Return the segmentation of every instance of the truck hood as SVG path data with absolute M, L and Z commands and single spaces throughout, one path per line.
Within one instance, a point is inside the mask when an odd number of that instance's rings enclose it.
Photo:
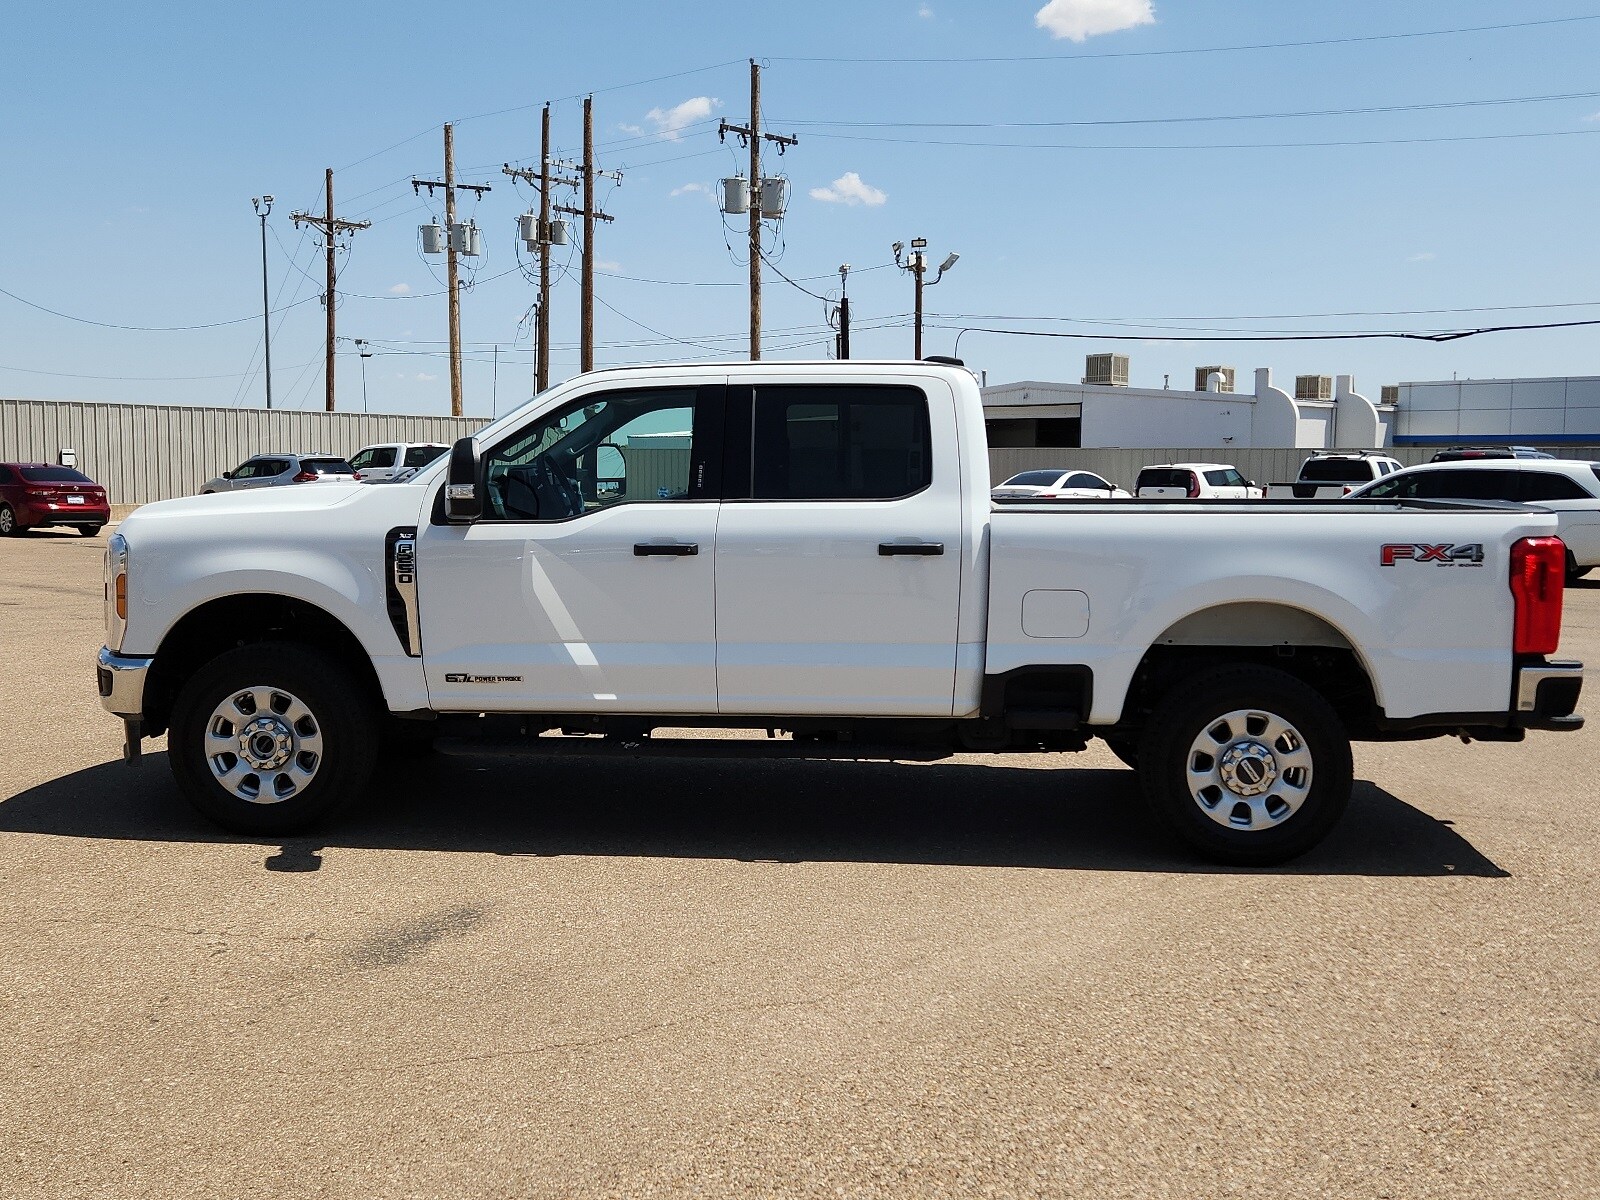
M 255 517 L 271 518 L 275 516 L 329 510 L 344 507 L 372 490 L 375 485 L 351 482 L 347 483 L 316 483 L 178 498 L 141 506 L 124 522 L 140 524 L 153 519 L 181 518 L 194 519 L 217 518 L 236 521 L 242 518 Z M 411 484 L 387 484 L 382 486 L 384 491 L 412 491 Z

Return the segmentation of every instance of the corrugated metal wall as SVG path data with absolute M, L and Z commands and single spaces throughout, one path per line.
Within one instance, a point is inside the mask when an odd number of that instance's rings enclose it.
M 353 454 L 368 444 L 390 441 L 429 441 L 450 443 L 487 423 L 480 418 L 312 412 L 0 399 L 0 461 L 58 461 L 61 448 L 74 448 L 79 469 L 107 487 L 111 504 L 129 505 L 192 494 L 208 479 L 260 452 Z
M 336 413 L 5 399 L 0 397 L 0 461 L 56 461 L 63 446 L 75 449 L 79 468 L 107 487 L 112 504 L 129 505 L 192 494 L 208 479 L 258 453 L 276 451 L 352 455 L 366 445 L 388 441 L 432 441 L 449 443 L 485 425 L 483 418 Z M 1221 461 L 1235 465 L 1245 476 L 1264 485 L 1295 480 L 1308 450 L 1251 448 L 1089 449 L 990 449 L 991 478 L 996 484 L 1023 470 L 1057 467 L 1089 470 L 1128 488 L 1144 464 L 1180 461 Z M 1408 465 L 1428 461 L 1436 449 L 1407 447 L 1384 451 Z M 1600 447 L 1543 446 L 1560 457 L 1600 459 Z M 655 462 L 629 483 L 630 487 L 657 486 Z M 658 467 L 668 476 L 678 477 L 676 460 L 666 453 Z
M 1310 451 L 1304 448 L 1254 448 L 1088 449 L 1008 448 L 989 450 L 992 481 L 996 485 L 1022 471 L 1048 468 L 1081 469 L 1091 471 L 1122 487 L 1130 489 L 1140 469 L 1145 465 L 1189 461 L 1223 462 L 1236 466 L 1246 477 L 1262 485 L 1293 482 Z M 1409 466 L 1429 461 L 1439 447 L 1406 447 L 1378 451 Z M 1539 448 L 1563 458 L 1600 459 L 1600 447 L 1547 446 Z

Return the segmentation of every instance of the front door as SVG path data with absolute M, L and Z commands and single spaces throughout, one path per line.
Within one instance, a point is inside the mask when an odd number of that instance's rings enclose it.
M 732 378 L 727 403 L 724 499 L 717 540 L 716 600 L 720 712 L 727 714 L 851 714 L 893 716 L 949 716 L 952 711 L 962 564 L 962 516 L 954 394 L 944 382 L 863 379 L 859 384 L 786 382 Z
M 424 667 L 431 703 L 437 710 L 655 713 L 716 711 L 714 581 L 717 508 L 715 474 L 704 456 L 717 450 L 723 388 L 636 387 L 591 393 L 537 417 L 483 449 L 487 493 L 483 518 L 469 526 L 429 523 L 418 532 L 418 566 Z

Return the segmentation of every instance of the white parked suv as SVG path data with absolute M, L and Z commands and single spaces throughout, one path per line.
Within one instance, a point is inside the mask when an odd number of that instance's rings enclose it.
M 351 458 L 350 462 L 356 473 L 356 478 L 366 482 L 388 482 L 412 475 L 446 453 L 450 447 L 441 443 L 387 443 L 366 447 Z
M 1493 500 L 1536 505 L 1554 511 L 1565 550 L 1568 580 L 1577 580 L 1600 563 L 1600 462 L 1561 459 L 1491 458 L 1425 464 L 1405 469 L 1349 495 L 1351 500 L 1400 499 Z
M 1228 863 L 1276 863 L 1311 848 L 1335 826 L 1352 792 L 1352 741 L 1452 736 L 1515 743 L 1527 729 L 1576 730 L 1582 664 L 1554 659 L 1561 628 L 1563 550 L 1553 514 L 1535 507 L 1404 501 L 1397 503 L 992 501 L 982 397 L 969 371 L 925 362 L 771 362 L 639 366 L 577 376 L 461 441 L 409 483 L 280 488 L 151 504 L 128 516 L 106 547 L 107 630 L 96 677 L 104 706 L 125 721 L 129 754 L 161 732 L 182 794 L 217 823 L 260 836 L 305 829 L 364 792 L 382 756 L 391 797 L 406 775 L 405 751 L 437 733 L 523 737 L 523 752 L 907 758 L 981 752 L 1082 750 L 1097 736 L 1136 770 L 1148 804 L 1190 846 Z M 788 738 L 672 738 L 685 726 L 792 733 Z
M 1263 497 L 1264 491 L 1252 481 L 1248 480 L 1231 464 L 1190 462 L 1153 465 L 1142 468 L 1135 482 L 1135 496 L 1142 499 L 1257 499 Z

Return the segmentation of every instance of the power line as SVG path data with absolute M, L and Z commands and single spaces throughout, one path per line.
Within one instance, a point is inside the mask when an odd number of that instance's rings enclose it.
M 1600 326 L 1600 319 L 1577 321 L 1495 326 L 1445 331 L 1375 331 L 1272 334 L 1243 334 L 1238 336 L 1198 337 L 1177 335 L 1163 336 L 1144 334 L 1024 330 L 969 326 L 939 325 L 934 328 L 959 330 L 957 344 L 964 333 L 987 333 L 1000 335 L 1081 340 L 1180 343 L 1239 343 L 1366 340 L 1394 339 L 1445 343 L 1488 334 Z
M 148 326 L 103 322 L 62 312 L 29 300 L 0 287 L 0 293 L 26 306 L 53 316 L 82 324 L 103 328 L 126 331 L 151 332 L 198 331 L 254 322 L 260 319 L 260 313 L 238 318 L 201 324 L 162 326 Z M 305 299 L 271 311 L 282 312 L 299 304 L 308 302 L 315 297 L 306 297 Z
M 1489 312 L 1504 312 L 1593 307 L 1600 306 L 1600 300 L 1590 301 L 1405 310 L 1358 310 L 1314 313 L 1242 314 L 1222 315 L 1170 316 L 1067 317 L 1059 316 L 1025 316 L 994 314 L 953 313 L 929 314 L 936 319 L 951 321 L 1021 321 L 1088 323 L 1110 323 L 1139 320 L 1157 322 L 1327 319 L 1353 317 L 1444 315 Z
M 100 375 L 58 372 L 5 365 L 0 365 L 0 371 L 7 371 L 52 377 L 123 382 L 155 382 L 198 381 L 241 378 L 254 372 L 182 376 L 146 376 Z M 292 369 L 313 364 L 320 360 L 314 359 L 305 364 L 297 364 L 283 369 Z
M 1508 23 L 1407 32 L 1310 39 L 1272 43 L 1255 43 L 1220 46 L 1128 51 L 1097 51 L 1067 54 L 1007 56 L 857 56 L 777 56 L 770 61 L 796 63 L 880 64 L 977 64 L 1051 62 L 1179 56 L 1304 48 L 1428 38 L 1572 24 L 1600 20 L 1600 14 L 1585 15 Z
M 1516 105 L 1599 98 L 1600 90 L 1542 95 L 1310 110 L 1136 118 L 1117 118 L 1074 120 L 977 122 L 969 121 L 854 121 L 785 119 L 785 123 L 802 127 L 841 128 L 978 129 L 1094 127 L 1202 123 L 1402 113 Z
M 1049 143 L 1029 142 L 966 141 L 943 139 L 901 138 L 816 132 L 809 136 L 825 139 L 888 144 L 909 144 L 960 148 L 1101 151 L 1204 151 L 1321 148 L 1477 142 L 1595 135 L 1600 129 L 1583 129 L 1490 134 L 1283 142 L 1164 144 Z

